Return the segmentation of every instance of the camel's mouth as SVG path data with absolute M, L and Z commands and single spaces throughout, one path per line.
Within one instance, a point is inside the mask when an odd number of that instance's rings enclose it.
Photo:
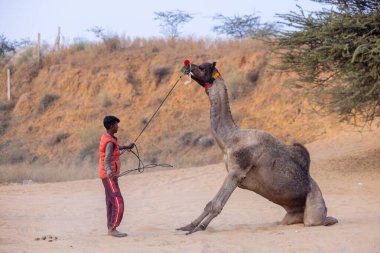
M 191 64 L 189 64 L 185 66 L 181 69 L 181 72 L 185 74 L 189 74 L 191 71 Z

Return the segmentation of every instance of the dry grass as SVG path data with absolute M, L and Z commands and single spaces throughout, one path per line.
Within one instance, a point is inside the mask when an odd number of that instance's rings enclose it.
M 71 164 L 65 165 L 61 163 L 60 165 L 56 164 L 43 165 L 25 164 L 18 164 L 3 166 L 5 165 L 0 166 L 0 173 L 1 183 L 22 183 L 26 180 L 31 180 L 34 182 L 55 182 L 77 180 L 93 178 L 97 178 L 98 174 L 97 168 L 92 165 L 84 163 L 79 166 L 76 166 Z

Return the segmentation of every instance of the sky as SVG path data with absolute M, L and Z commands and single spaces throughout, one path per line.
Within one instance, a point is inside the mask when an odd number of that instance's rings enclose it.
M 320 4 L 307 0 L 183 0 L 179 1 L 169 0 L 77 0 L 0 0 L 0 33 L 10 40 L 28 39 L 35 41 L 37 37 L 37 33 L 41 33 L 41 40 L 50 44 L 54 43 L 59 26 L 66 43 L 72 43 L 76 39 L 95 40 L 94 33 L 87 31 L 95 26 L 102 27 L 105 31 L 132 38 L 139 37 L 161 37 L 159 22 L 155 18 L 154 12 L 180 10 L 193 14 L 194 18 L 180 29 L 181 36 L 191 36 L 195 38 L 204 37 L 216 38 L 218 35 L 212 32 L 212 27 L 219 23 L 211 18 L 219 13 L 225 16 L 243 15 L 255 13 L 260 16 L 262 22 L 274 22 L 280 20 L 274 16 L 280 13 L 286 13 L 297 10 L 296 4 L 302 6 L 304 10 L 309 11 L 317 10 L 323 8 Z

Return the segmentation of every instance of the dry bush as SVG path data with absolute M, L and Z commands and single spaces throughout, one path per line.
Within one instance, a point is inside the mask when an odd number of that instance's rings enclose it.
M 52 137 L 48 143 L 51 146 L 53 146 L 60 143 L 64 140 L 68 138 L 69 136 L 70 138 L 70 134 L 68 133 L 62 132 L 64 133 L 59 133 Z
M 180 138 L 180 141 L 181 145 L 187 146 L 192 144 L 193 142 L 193 132 L 188 132 L 184 133 Z
M 114 36 L 109 38 L 104 39 L 104 41 L 103 42 L 106 48 L 109 52 L 113 52 L 122 48 L 121 45 L 122 45 L 121 40 L 118 36 Z
M 40 101 L 38 108 L 37 113 L 40 114 L 44 113 L 56 100 L 60 98 L 60 96 L 48 93 L 44 95 Z
M 10 143 L 6 143 L 2 151 L 2 155 L 1 159 L 0 164 L 17 164 L 25 162 L 27 162 L 28 158 L 30 158 L 30 153 L 23 147 L 16 147 Z
M 251 71 L 246 74 L 246 78 L 253 87 L 255 87 L 257 84 L 258 78 L 259 80 L 260 72 L 257 70 L 255 69 Z
M 5 102 L 0 102 L 0 111 L 6 113 L 10 111 L 14 108 L 15 104 L 16 104 L 15 101 L 3 101 Z
M 194 140 L 194 144 L 203 148 L 209 148 L 213 146 L 214 146 L 215 142 L 213 137 L 200 135 L 197 139 Z
M 4 134 L 6 130 L 9 126 L 10 123 L 8 119 L 2 119 L 0 123 L 0 136 Z
M 140 84 L 140 80 L 136 78 L 135 74 L 134 74 L 131 72 L 127 72 L 125 76 L 125 80 L 129 83 L 133 85 L 137 85 Z
M 162 66 L 161 65 L 157 65 L 152 67 L 152 72 L 155 79 L 156 85 L 157 87 L 160 84 L 165 77 L 172 73 L 172 72 L 171 68 Z

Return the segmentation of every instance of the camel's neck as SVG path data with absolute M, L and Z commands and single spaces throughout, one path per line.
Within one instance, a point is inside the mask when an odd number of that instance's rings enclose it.
M 218 143 L 223 150 L 226 146 L 228 141 L 234 132 L 238 130 L 238 128 L 234 122 L 232 116 L 229 104 L 227 89 L 223 80 L 222 77 L 217 78 L 208 90 L 208 94 L 210 101 L 211 107 L 210 111 L 211 127 L 213 133 Z

